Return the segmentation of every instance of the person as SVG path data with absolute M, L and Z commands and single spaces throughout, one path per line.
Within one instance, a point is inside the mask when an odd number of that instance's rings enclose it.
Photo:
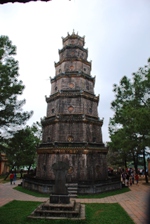
M 132 180 L 132 184 L 134 184 L 134 172 L 132 172 L 131 175 Z
M 13 182 L 15 184 L 17 176 L 16 173 L 14 173 Z
M 11 183 L 11 186 L 13 181 L 14 175 L 11 171 L 10 176 L 10 185 Z
M 138 173 L 136 173 L 135 176 L 136 183 L 138 186 L 139 177 Z
M 124 186 L 125 184 L 125 180 L 126 176 L 124 171 L 122 174 L 122 182 Z
M 132 186 L 132 176 L 129 177 L 130 186 Z
M 23 171 L 21 168 L 20 173 L 20 179 L 24 178 L 22 177 Z
M 129 179 L 130 177 L 128 171 L 126 174 L 126 186 L 130 187 L 129 186 Z

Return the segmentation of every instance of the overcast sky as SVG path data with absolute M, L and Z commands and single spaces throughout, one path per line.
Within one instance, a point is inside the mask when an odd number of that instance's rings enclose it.
M 19 3 L 8 3 L 0 6 L 0 35 L 7 35 L 17 47 L 17 58 L 19 62 L 19 68 L 20 78 L 26 87 L 22 97 L 26 99 L 26 103 L 24 110 L 33 110 L 34 114 L 28 124 L 38 121 L 46 115 L 47 105 L 45 101 L 45 95 L 49 96 L 51 87 L 49 77 L 55 77 L 54 61 L 58 63 L 58 49 L 62 49 L 62 41 L 61 36 L 66 37 L 68 31 L 71 35 L 73 29 L 81 36 L 85 36 L 85 48 L 89 48 L 88 61 L 92 60 L 92 68 L 91 75 L 96 76 L 95 93 L 96 95 L 100 94 L 100 100 L 98 108 L 100 118 L 104 118 L 104 124 L 102 129 L 104 142 L 109 141 L 108 125 L 109 119 L 114 114 L 110 108 L 111 103 L 114 99 L 113 86 L 114 83 L 118 84 L 121 78 L 125 75 L 129 77 L 141 67 L 147 64 L 147 60 L 150 56 L 150 0 L 59 0 L 53 0 L 49 2 L 30 2 L 25 4 Z

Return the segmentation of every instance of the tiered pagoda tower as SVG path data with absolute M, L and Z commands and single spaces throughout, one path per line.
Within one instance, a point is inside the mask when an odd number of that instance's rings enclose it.
M 52 167 L 54 163 L 61 162 L 68 164 L 68 170 L 66 174 L 67 183 L 78 183 L 79 188 L 78 192 L 84 193 L 97 192 L 102 190 L 94 190 L 96 185 L 97 184 L 107 180 L 107 164 L 106 160 L 107 150 L 103 143 L 102 136 L 102 130 L 103 120 L 99 119 L 98 114 L 98 109 L 99 97 L 94 94 L 95 77 L 91 77 L 91 62 L 87 61 L 88 55 L 88 50 L 84 48 L 85 41 L 84 38 L 73 32 L 72 34 L 62 39 L 63 47 L 59 52 L 59 61 L 55 65 L 55 74 L 54 78 L 51 78 L 51 93 L 49 97 L 46 97 L 47 107 L 47 113 L 46 118 L 42 121 L 43 131 L 42 143 L 37 151 L 38 155 L 38 160 L 36 172 L 36 178 L 45 181 L 55 181 L 55 175 Z

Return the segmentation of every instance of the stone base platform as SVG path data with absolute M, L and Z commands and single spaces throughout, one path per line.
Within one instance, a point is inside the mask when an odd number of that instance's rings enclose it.
M 50 203 L 63 204 L 69 204 L 70 202 L 70 197 L 67 195 L 59 195 L 51 194 L 50 197 Z
M 85 218 L 85 205 L 81 204 L 80 203 L 75 201 L 76 200 L 71 200 L 69 204 L 60 204 L 50 203 L 49 200 L 46 202 L 45 202 L 39 206 L 32 212 L 30 216 L 28 216 L 29 218 L 38 219 L 67 219 L 80 220 L 84 220 Z
M 122 183 L 121 185 L 120 177 L 118 178 L 112 178 L 105 180 L 93 183 L 81 182 L 77 183 L 66 183 L 66 185 L 69 184 L 77 184 L 76 194 L 80 195 L 87 194 L 96 194 L 110 191 L 120 189 L 122 188 Z M 36 191 L 42 193 L 46 193 L 51 194 L 53 193 L 54 183 L 50 182 L 45 182 L 41 179 L 39 179 L 31 177 L 25 177 L 23 180 L 22 186 L 25 188 Z M 69 188 L 68 191 L 69 193 Z

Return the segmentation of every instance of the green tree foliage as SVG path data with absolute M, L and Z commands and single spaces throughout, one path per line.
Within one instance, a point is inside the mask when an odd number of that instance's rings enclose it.
M 111 104 L 111 108 L 114 112 L 114 116 L 110 119 L 109 128 L 109 132 L 111 141 L 109 144 L 112 151 L 118 152 L 121 156 L 125 165 L 127 161 L 133 161 L 134 163 L 135 169 L 137 169 L 138 163 L 138 159 L 140 155 L 143 155 L 143 159 L 145 159 L 145 153 L 147 152 L 146 148 L 150 147 L 150 65 L 140 68 L 137 73 L 133 73 L 132 80 L 124 76 L 121 80 L 119 85 L 114 85 L 115 100 Z M 145 169 L 146 169 L 145 160 L 144 162 Z
M 30 168 L 35 162 L 36 153 L 36 149 L 41 140 L 39 135 L 40 133 L 40 132 L 38 124 L 33 124 L 32 127 L 26 126 L 24 129 L 20 130 L 14 134 L 13 138 L 10 138 L 8 141 L 6 152 L 7 158 L 11 168 L 23 166 L 27 166 Z
M 0 143 L 5 139 L 3 138 L 8 138 L 13 132 L 17 130 L 20 125 L 25 124 L 25 121 L 29 119 L 31 117 L 32 113 L 33 112 L 23 112 L 21 107 L 25 104 L 25 100 L 18 100 L 17 97 L 22 94 L 23 91 L 25 87 L 22 82 L 18 80 L 19 73 L 18 72 L 19 68 L 18 67 L 18 61 L 14 58 L 16 54 L 16 46 L 12 45 L 12 43 L 7 36 L 0 36 L 0 89 L 1 87 L 0 94 Z

